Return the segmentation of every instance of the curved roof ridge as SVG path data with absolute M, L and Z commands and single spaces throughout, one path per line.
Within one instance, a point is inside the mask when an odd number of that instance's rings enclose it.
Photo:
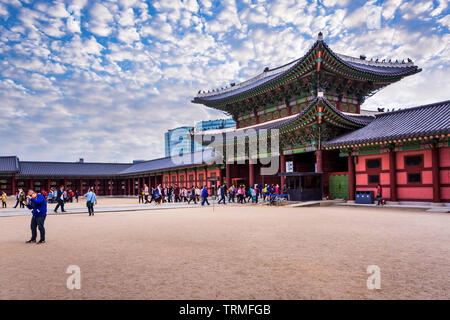
M 124 163 L 106 162 L 82 162 L 76 161 L 72 162 L 68 161 L 49 161 L 35 160 L 37 161 L 29 160 L 20 160 L 19 163 L 40 163 L 59 164 L 71 164 L 71 165 L 75 164 L 79 164 L 84 165 L 88 164 L 107 165 L 133 165 L 133 163 L 132 162 L 128 163 Z
M 368 72 L 380 75 L 381 74 L 383 74 L 383 72 L 374 70 L 368 70 L 358 66 L 356 65 L 362 65 L 364 64 L 360 62 L 362 61 L 366 61 L 367 60 L 358 59 L 353 57 L 342 55 L 339 54 L 335 52 L 324 42 L 323 41 L 323 45 L 330 53 L 332 55 L 339 61 L 351 69 L 368 73 Z M 385 65 L 381 66 L 377 65 L 372 65 L 375 67 L 380 68 L 399 68 L 401 64 L 390 63 L 392 64 L 387 66 Z M 421 71 L 422 69 L 419 68 L 412 63 L 412 65 L 407 67 L 411 69 L 415 69 L 416 73 Z M 360 61 L 348 61 L 341 57 L 342 56 L 354 59 Z
M 383 67 L 409 67 L 414 66 L 414 62 L 413 61 L 403 62 L 387 62 L 379 61 L 367 60 L 355 57 L 337 53 L 334 54 L 336 55 L 345 61 L 354 62 L 360 64 L 376 66 Z
M 363 124 L 365 125 L 371 122 L 363 119 L 359 119 L 357 118 L 361 118 L 364 116 L 362 116 L 355 114 L 355 117 L 351 115 L 349 115 L 339 110 L 326 98 L 318 97 L 318 99 L 320 99 L 326 103 L 331 109 L 345 119 L 352 122 L 356 124 Z M 373 116 L 369 115 L 363 117 L 369 118 L 375 119 L 375 117 Z
M 383 141 L 394 139 L 405 139 L 423 136 L 441 134 L 450 134 L 450 100 L 444 101 L 386 113 L 375 116 L 374 120 L 366 126 L 358 130 L 342 135 L 324 143 L 325 147 L 334 147 Z
M 214 96 L 233 91 L 239 89 L 256 82 L 262 79 L 272 76 L 283 74 L 288 71 L 296 67 L 299 62 L 303 61 L 304 58 L 310 54 L 310 53 L 318 43 L 323 42 L 322 40 L 317 40 L 303 56 L 281 66 L 270 69 L 259 74 L 249 79 L 230 87 L 226 88 L 222 90 L 207 92 L 197 94 L 198 98 L 210 97 Z
M 450 100 L 446 100 L 442 101 L 418 106 L 410 107 L 406 107 L 404 108 L 391 111 L 383 112 L 376 115 L 374 116 L 377 118 L 384 117 L 382 116 L 387 116 L 393 114 L 407 112 L 413 111 L 417 109 L 421 109 L 433 107 L 442 105 L 443 104 L 450 104 Z

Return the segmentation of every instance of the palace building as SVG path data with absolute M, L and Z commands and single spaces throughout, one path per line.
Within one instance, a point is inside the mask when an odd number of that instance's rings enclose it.
M 277 184 L 295 200 L 334 198 L 354 200 L 356 191 L 374 191 L 379 183 L 383 188 L 383 198 L 389 201 L 418 201 L 438 203 L 450 202 L 450 101 L 387 112 L 382 109 L 370 111 L 360 108 L 365 100 L 386 86 L 421 71 L 410 59 L 406 61 L 369 60 L 365 56 L 351 57 L 333 52 L 319 32 L 317 40 L 304 56 L 285 65 L 274 69 L 267 68 L 257 76 L 241 83 L 232 83 L 225 88 L 199 92 L 192 102 L 222 111 L 231 116 L 236 123 L 236 127 L 208 132 L 192 132 L 191 137 L 212 135 L 222 137 L 208 145 L 216 149 L 181 155 L 183 162 L 169 157 L 132 164 L 92 163 L 77 162 L 69 163 L 20 161 L 17 157 L 0 157 L 0 188 L 10 194 L 19 187 L 48 189 L 53 186 L 62 185 L 84 192 L 88 186 L 95 186 L 100 195 L 135 195 L 144 185 L 207 185 L 210 189 L 219 183 L 234 184 Z M 250 153 L 250 141 L 267 144 L 271 151 L 259 149 Z M 274 159 L 279 165 L 276 172 L 269 175 L 262 174 L 270 164 Z M 235 151 L 241 147 L 245 154 L 237 155 L 225 146 L 231 143 Z M 276 144 L 263 133 L 267 131 L 278 140 Z

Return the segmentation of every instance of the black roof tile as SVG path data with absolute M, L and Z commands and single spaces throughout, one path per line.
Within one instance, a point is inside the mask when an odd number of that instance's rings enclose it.
M 367 126 L 324 143 L 325 147 L 351 144 L 355 144 L 371 142 L 414 137 L 439 134 L 446 134 L 450 133 L 450 100 L 446 101 L 384 113 L 376 115 L 374 120 Z
M 19 171 L 19 161 L 17 157 L 15 156 L 3 156 L 1 157 L 0 158 L 0 172 L 6 172 L 10 173 L 11 172 L 15 172 Z
M 156 159 L 135 164 L 130 167 L 123 170 L 120 174 L 132 174 L 144 172 L 157 171 L 161 171 L 165 170 L 205 164 L 214 162 L 215 159 L 219 160 L 223 157 L 218 154 L 214 154 L 209 150 L 202 151 L 186 154 L 179 157 L 168 157 Z
M 123 170 L 131 166 L 133 164 L 111 163 L 98 163 L 76 162 L 51 162 L 29 161 L 20 161 L 20 170 L 19 175 L 24 176 L 110 176 L 119 174 Z

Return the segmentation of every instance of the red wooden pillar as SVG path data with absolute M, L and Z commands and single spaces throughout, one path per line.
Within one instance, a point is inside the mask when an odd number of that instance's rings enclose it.
M 355 200 L 355 173 L 354 160 L 354 156 L 350 154 L 348 156 L 348 178 L 349 196 L 349 200 Z
M 185 187 L 188 188 L 189 186 L 188 177 L 188 173 L 186 168 L 185 170 L 185 179 L 184 177 L 185 183 Z
M 133 197 L 135 194 L 135 190 L 136 182 L 135 184 L 135 179 L 133 176 L 132 181 L 132 193 Z
M 82 195 L 83 193 L 83 184 L 82 179 L 79 179 L 79 191 L 80 189 L 79 194 Z
M 204 179 L 205 185 L 209 193 L 211 193 L 208 186 L 208 179 L 207 181 L 208 177 L 208 169 L 205 165 L 204 171 L 205 169 L 205 181 Z
M 64 190 L 67 190 L 67 181 L 68 180 L 64 179 Z
M 286 166 L 285 155 L 281 154 L 280 157 L 280 171 L 281 173 L 285 173 L 286 171 Z M 280 193 L 283 194 L 284 194 L 285 184 L 286 177 L 285 176 L 281 176 L 280 179 Z
M 34 190 L 34 187 L 33 182 L 34 182 L 32 178 L 31 177 L 30 182 L 29 188 Z
M 318 173 L 322 173 L 323 171 L 323 151 L 321 150 L 317 150 L 316 153 L 316 172 Z
M 195 176 L 194 177 L 195 187 L 199 186 L 198 185 L 198 172 L 197 167 L 195 167 L 194 172 Z
M 254 164 L 250 162 L 252 161 L 250 159 L 249 162 L 249 187 L 252 187 L 253 189 L 254 181 Z
M 390 197 L 391 201 L 397 201 L 397 179 L 396 172 L 397 174 L 396 161 L 396 154 L 394 150 L 390 150 L 389 154 L 389 158 L 390 178 Z
M 16 191 L 16 176 L 14 173 L 12 176 L 12 190 L 11 194 L 14 195 L 15 195 Z
M 157 186 L 157 177 L 156 172 L 154 178 L 155 183 L 154 185 L 156 189 Z
M 226 163 L 226 182 L 228 189 L 231 185 L 231 168 L 229 163 Z
M 440 198 L 440 166 L 439 151 L 438 146 L 434 145 L 431 150 L 432 154 L 432 170 L 433 192 L 433 203 L 440 203 L 441 199 Z
M 47 179 L 47 194 L 50 190 L 50 179 Z
M 180 182 L 179 173 L 177 169 L 176 174 L 176 184 L 179 188 L 180 186 Z
M 218 179 L 219 183 L 218 181 L 218 186 L 221 186 L 223 183 L 223 177 L 222 170 L 223 169 L 219 168 L 219 175 Z
M 109 184 L 110 182 L 110 196 L 114 195 L 113 194 L 113 181 L 111 178 Z
M 98 191 L 98 180 L 96 177 L 95 182 L 95 192 L 97 195 Z
M 151 192 L 152 183 L 151 182 L 151 177 L 149 174 L 148 179 L 148 187 Z

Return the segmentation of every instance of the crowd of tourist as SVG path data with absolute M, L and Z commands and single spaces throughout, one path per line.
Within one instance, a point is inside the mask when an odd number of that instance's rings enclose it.
M 154 202 L 157 204 L 166 203 L 171 203 L 186 202 L 189 204 L 192 202 L 196 204 L 201 202 L 201 205 L 208 204 L 209 206 L 208 197 L 210 195 L 206 187 L 192 186 L 187 188 L 172 185 L 164 188 L 161 184 L 160 186 L 149 188 L 145 183 L 143 187 L 138 193 L 138 199 L 139 203 L 147 204 Z M 218 204 L 226 204 L 227 202 L 240 203 L 258 203 L 259 199 L 263 201 L 269 201 L 272 196 L 280 193 L 280 189 L 279 185 L 264 185 L 260 184 L 248 188 L 243 184 L 236 186 L 232 184 L 229 188 L 224 184 L 217 189 Z
M 158 206 L 162 203 L 191 203 L 205 205 L 209 205 L 208 197 L 211 195 L 206 187 L 192 186 L 187 188 L 173 185 L 168 187 L 159 186 L 150 188 L 145 184 L 138 193 L 138 199 L 139 203 L 148 204 L 155 202 Z M 259 184 L 252 187 L 247 187 L 243 184 L 227 187 L 224 183 L 217 188 L 217 196 L 219 204 L 234 203 L 258 203 L 258 201 L 270 201 L 271 197 L 280 193 L 280 189 L 279 185 L 265 185 Z M 67 203 L 79 202 L 79 196 L 78 190 L 66 189 L 62 186 L 58 188 L 51 188 L 49 192 L 42 190 L 39 192 L 48 203 L 56 203 L 54 210 L 56 213 L 61 208 L 61 212 L 65 212 L 64 205 Z M 87 198 L 87 204 L 89 215 L 93 215 L 93 206 L 97 201 L 95 189 L 90 187 L 88 193 L 82 196 Z M 15 195 L 16 202 L 13 208 L 25 208 L 27 196 L 23 188 L 19 188 Z M 2 191 L 1 198 L 3 208 L 7 208 L 7 195 Z

